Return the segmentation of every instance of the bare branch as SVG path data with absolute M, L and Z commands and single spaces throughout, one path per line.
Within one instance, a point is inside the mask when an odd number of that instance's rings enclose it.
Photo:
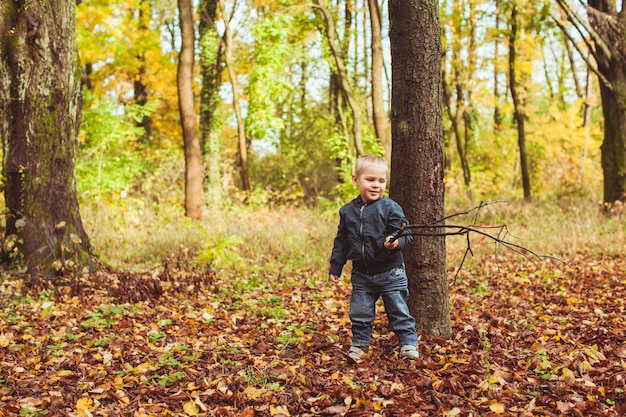
M 581 49 L 567 30 L 564 25 L 560 20 L 560 19 L 552 14 L 550 14 L 551 17 L 555 22 L 562 32 L 574 47 L 577 51 L 588 67 L 608 89 L 613 90 L 612 84 L 600 73 L 596 64 L 592 62 L 588 57 Z M 589 50 L 595 58 L 595 53 L 593 47 L 589 42 L 587 38 L 583 34 L 583 39 Z
M 583 28 L 593 40 L 596 46 L 600 48 L 605 55 L 610 58 L 613 55 L 610 49 L 599 34 L 589 25 L 575 12 L 570 7 L 565 0 L 557 0 L 558 4 L 568 17 L 568 19 L 581 34 L 586 43 L 588 43 L 588 39 L 582 32 L 581 28 Z M 591 9 L 587 6 L 587 12 Z
M 510 236 L 514 237 L 509 231 L 506 224 L 500 225 L 477 225 L 476 223 L 479 211 L 484 207 L 491 204 L 501 203 L 503 201 L 498 201 L 490 203 L 483 203 L 466 211 L 452 214 L 443 218 L 427 224 L 412 224 L 406 225 L 402 228 L 392 237 L 391 241 L 395 240 L 403 236 L 423 236 L 427 237 L 444 236 L 453 236 L 466 235 L 467 246 L 460 265 L 455 275 L 455 281 L 469 253 L 473 257 L 473 252 L 471 248 L 471 234 L 479 235 L 491 240 L 497 244 L 522 256 L 539 268 L 537 261 L 545 259 L 553 259 L 567 265 L 565 261 L 550 255 L 541 255 L 521 245 L 514 243 L 506 238 Z M 443 223 L 448 219 L 459 216 L 471 214 L 474 213 L 469 225 L 449 224 Z M 495 230 L 495 233 L 490 233 L 489 230 Z

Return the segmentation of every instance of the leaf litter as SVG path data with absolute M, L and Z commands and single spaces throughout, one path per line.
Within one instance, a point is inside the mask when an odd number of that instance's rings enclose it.
M 624 329 L 626 286 L 626 257 L 599 256 L 591 258 L 581 255 L 564 265 L 547 260 L 541 267 L 493 255 L 477 268 L 465 268 L 450 287 L 454 336 L 449 340 L 427 334 L 420 334 L 421 359 L 409 363 L 399 360 L 395 336 L 390 332 L 380 303 L 369 358 L 361 364 L 352 364 L 346 354 L 349 343 L 349 282 L 331 283 L 322 271 L 258 272 L 242 277 L 169 260 L 157 273 L 133 273 L 111 270 L 67 282 L 28 281 L 6 276 L 0 282 L 0 416 L 341 416 L 626 416 L 626 335 Z

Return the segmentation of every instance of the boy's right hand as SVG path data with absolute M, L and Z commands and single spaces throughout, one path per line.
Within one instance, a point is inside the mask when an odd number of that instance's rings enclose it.
M 334 274 L 329 274 L 329 277 L 331 281 L 336 283 L 339 282 L 339 276 L 338 276 Z

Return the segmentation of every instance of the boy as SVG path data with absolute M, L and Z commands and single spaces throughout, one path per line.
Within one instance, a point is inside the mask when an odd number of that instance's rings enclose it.
M 365 155 L 358 158 L 352 180 L 359 190 L 359 196 L 339 209 L 340 220 L 331 256 L 329 276 L 332 281 L 338 281 L 344 265 L 348 259 L 352 261 L 352 290 L 349 315 L 352 325 L 352 339 L 349 355 L 356 363 L 361 362 L 368 351 L 372 334 L 372 325 L 376 312 L 375 305 L 378 299 L 382 296 L 390 326 L 398 338 L 401 358 L 411 360 L 419 358 L 417 346 L 418 342 L 414 319 L 410 314 L 406 300 L 409 294 L 403 256 L 401 250 L 412 241 L 412 236 L 403 236 L 391 242 L 392 235 L 408 222 L 401 208 L 395 201 L 383 197 L 387 180 L 387 163 L 383 158 L 373 155 Z

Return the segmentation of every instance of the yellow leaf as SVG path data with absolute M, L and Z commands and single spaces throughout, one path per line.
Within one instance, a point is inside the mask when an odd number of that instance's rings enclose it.
M 495 413 L 497 414 L 501 414 L 504 413 L 505 409 L 505 407 L 503 404 L 499 403 L 494 403 L 490 405 L 490 410 Z
M 286 407 L 279 405 L 278 406 L 270 405 L 270 413 L 272 416 L 281 415 L 287 416 L 291 416 L 288 409 Z
M 263 395 L 263 391 L 252 386 L 249 386 L 245 388 L 244 393 L 248 398 L 253 400 L 259 398 Z
M 82 397 L 77 401 L 76 406 L 77 416 L 83 416 L 92 417 L 91 411 L 93 411 L 93 402 L 90 398 L 86 397 Z
M 185 413 L 191 416 L 195 416 L 199 414 L 199 408 L 195 402 L 193 401 L 188 401 L 183 404 L 183 408 Z
M 6 333 L 4 333 L 0 334 L 0 347 L 8 347 L 12 342 L 14 338 L 14 334 L 10 332 Z
M 461 415 L 462 412 L 459 408 L 455 407 L 443 415 L 445 415 L 445 417 L 456 417 L 460 415 Z
M 153 366 L 152 365 L 150 362 L 146 362 L 139 365 L 134 369 L 135 373 L 143 373 L 147 371 L 152 369 Z

